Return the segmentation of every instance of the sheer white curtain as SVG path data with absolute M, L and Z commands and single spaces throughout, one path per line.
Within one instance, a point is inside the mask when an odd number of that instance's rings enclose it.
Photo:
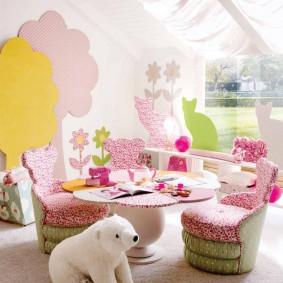
M 145 9 L 164 24 L 170 32 L 174 34 L 177 38 L 193 48 L 201 55 L 209 59 L 236 54 L 243 52 L 251 47 L 252 43 L 245 33 L 222 6 L 218 1 L 212 0 L 204 0 L 200 1 L 196 0 L 163 0 L 149 1 L 141 0 Z
M 219 2 L 214 0 L 138 0 L 143 4 L 144 8 L 163 23 L 171 33 L 172 33 L 180 40 L 193 48 L 201 55 L 206 58 L 210 59 L 241 54 L 259 53 L 258 49 L 255 45 L 252 38 L 249 37 L 241 27 Z M 283 41 L 281 37 L 283 30 L 282 26 L 283 22 L 283 0 L 229 0 L 237 7 L 243 16 L 257 31 L 273 52 L 282 53 L 283 49 Z
M 283 0 L 234 0 L 235 3 L 239 8 L 244 15 L 248 18 L 250 22 L 257 31 L 269 46 L 274 53 L 283 53 Z

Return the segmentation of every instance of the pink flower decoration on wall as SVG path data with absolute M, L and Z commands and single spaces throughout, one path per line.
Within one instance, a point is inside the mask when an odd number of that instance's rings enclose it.
M 52 78 L 59 90 L 59 100 L 56 106 L 55 111 L 58 123 L 57 126 L 57 131 L 51 143 L 57 148 L 58 154 L 58 160 L 55 166 L 54 175 L 58 178 L 65 178 L 64 160 L 62 138 L 62 119 L 69 113 L 76 117 L 80 117 L 84 115 L 91 109 L 92 103 L 91 91 L 96 85 L 98 78 L 98 67 L 96 62 L 93 57 L 89 54 L 90 44 L 86 35 L 81 31 L 74 29 L 68 29 L 64 19 L 56 12 L 52 11 L 48 11 L 37 21 L 30 21 L 24 24 L 20 29 L 19 36 L 27 40 L 35 51 L 39 51 L 48 56 L 52 64 L 53 70 L 53 74 Z
M 79 160 L 78 160 L 74 158 L 69 158 L 69 161 L 72 167 L 76 169 L 80 170 L 80 175 L 84 174 L 82 169 L 90 160 L 91 159 L 91 155 L 87 155 L 87 156 L 83 158 L 82 153 L 86 144 L 87 146 L 89 143 L 87 139 L 87 138 L 89 135 L 88 133 L 84 133 L 83 129 L 81 127 L 78 132 L 74 131 L 72 132 L 73 138 L 69 142 L 73 144 L 73 149 L 74 151 L 78 149 L 79 151 Z
M 254 139 L 250 139 L 246 137 L 236 137 L 233 142 L 233 146 L 234 146 L 231 153 L 233 155 L 235 155 L 239 153 L 239 151 L 244 152 L 243 157 L 243 161 L 256 163 L 258 159 L 262 157 L 266 157 L 267 155 L 267 147 L 265 142 L 261 139 L 256 140 Z
M 153 99 L 152 104 L 152 109 L 154 109 L 154 100 L 158 98 L 161 94 L 162 93 L 162 89 L 155 90 L 155 86 L 158 79 L 159 80 L 161 77 L 160 72 L 161 68 L 162 67 L 158 66 L 156 62 L 153 62 L 153 64 L 148 64 L 148 69 L 145 74 L 148 76 L 148 81 L 149 83 L 152 82 L 152 90 L 146 89 L 144 89 L 145 96 Z

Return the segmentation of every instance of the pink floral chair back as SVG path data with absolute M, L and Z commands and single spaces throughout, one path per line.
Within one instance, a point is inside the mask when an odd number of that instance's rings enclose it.
M 40 189 L 44 195 L 53 193 L 52 189 L 53 185 L 53 170 L 54 164 L 57 159 L 57 152 L 56 148 L 52 146 L 47 146 L 49 147 L 26 151 L 22 156 L 22 163 L 24 167 L 28 169 L 31 178 L 35 186 Z
M 262 158 L 257 161 L 256 166 L 256 173 L 257 177 L 256 186 L 256 193 L 260 200 L 266 203 L 268 202 L 274 185 L 275 184 L 278 172 L 278 166 L 273 163 L 269 161 L 265 158 Z
M 57 150 L 52 146 L 46 147 L 24 152 L 22 156 L 22 163 L 24 167 L 28 169 L 31 178 L 33 182 L 32 191 L 32 196 L 38 239 L 39 249 L 45 253 L 51 253 L 54 247 L 63 240 L 67 238 L 82 232 L 89 226 L 106 217 L 109 213 L 109 205 L 98 204 L 91 202 L 85 202 L 76 198 L 70 193 L 63 190 L 62 187 L 63 180 L 53 179 L 53 168 L 57 158 Z
M 142 152 L 145 147 L 145 141 L 139 138 L 133 139 L 124 138 L 116 139 L 109 138 L 104 141 L 104 145 L 105 149 L 109 152 L 112 159 L 112 164 L 111 169 L 115 170 L 126 169 L 136 168 L 140 166 L 137 163 L 138 157 L 140 152 Z

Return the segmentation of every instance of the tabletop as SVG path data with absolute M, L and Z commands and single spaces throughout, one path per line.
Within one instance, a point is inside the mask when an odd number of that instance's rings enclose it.
M 206 181 L 201 184 L 201 187 L 197 186 L 193 187 L 189 197 L 184 197 L 178 196 L 174 197 L 168 194 L 161 193 L 155 190 L 153 193 L 131 196 L 124 197 L 111 200 L 108 200 L 91 193 L 98 188 L 85 187 L 81 190 L 77 190 L 73 191 L 73 195 L 77 198 L 86 201 L 95 202 L 103 204 L 115 204 L 115 205 L 132 207 L 147 208 L 162 207 L 174 205 L 179 203 L 183 203 L 198 202 L 207 200 L 213 198 L 215 195 L 215 190 L 219 188 L 220 186 L 219 182 L 215 180 L 209 179 L 205 179 Z M 125 173 L 125 170 L 120 170 L 115 172 L 110 179 L 117 182 L 125 181 L 127 177 L 127 173 Z M 156 176 L 161 176 L 167 174 L 179 174 L 190 177 L 194 178 L 198 176 L 192 173 L 184 172 L 165 171 L 160 171 Z

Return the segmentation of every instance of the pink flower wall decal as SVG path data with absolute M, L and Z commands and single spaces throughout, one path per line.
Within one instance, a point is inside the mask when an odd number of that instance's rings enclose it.
M 91 157 L 91 155 L 87 155 L 87 156 L 83 158 L 82 153 L 86 145 L 90 144 L 89 143 L 87 139 L 87 138 L 89 135 L 89 134 L 84 132 L 82 128 L 77 132 L 75 131 L 72 132 L 73 137 L 69 142 L 73 144 L 73 149 L 74 151 L 78 149 L 79 151 L 79 160 L 78 160 L 74 158 L 69 158 L 69 161 L 72 167 L 76 169 L 80 170 L 80 175 L 84 174 L 82 168 L 90 161 Z
M 145 89 L 144 92 L 146 97 L 151 98 L 153 99 L 152 108 L 153 110 L 154 108 L 154 100 L 158 98 L 161 95 L 162 91 L 161 89 L 155 91 L 155 85 L 158 79 L 162 78 L 161 77 L 160 73 L 161 67 L 158 66 L 156 62 L 153 62 L 153 64 L 148 64 L 148 71 L 147 69 L 146 74 L 148 77 L 148 82 L 152 82 L 152 91 L 148 90 L 150 89 Z

